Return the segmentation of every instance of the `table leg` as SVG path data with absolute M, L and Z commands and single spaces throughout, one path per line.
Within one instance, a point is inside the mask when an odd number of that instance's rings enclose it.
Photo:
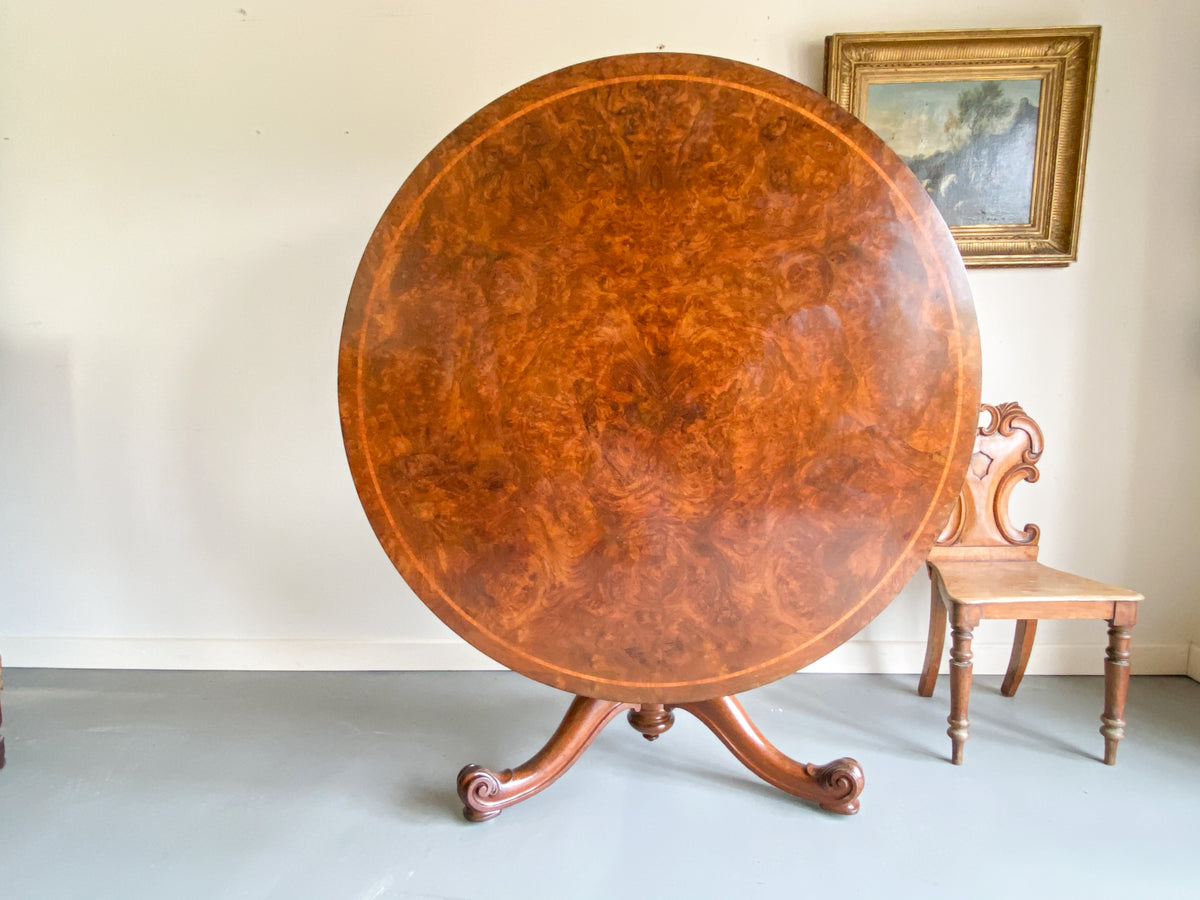
M 857 812 L 865 778 L 857 761 L 846 757 L 822 766 L 800 763 L 779 752 L 757 729 L 736 699 L 729 697 L 679 704 L 639 704 L 600 700 L 577 696 L 549 741 L 534 757 L 516 768 L 496 772 L 477 765 L 464 766 L 458 777 L 458 793 L 464 804 L 464 816 L 475 823 L 496 817 L 503 809 L 525 800 L 548 787 L 572 766 L 600 732 L 619 712 L 630 710 L 630 723 L 651 740 L 669 728 L 674 718 L 672 709 L 686 709 L 711 729 L 744 765 L 765 781 L 789 794 L 818 803 L 823 810 L 847 815 Z
M 738 701 L 731 696 L 711 700 L 675 705 L 694 715 L 710 728 L 732 753 L 755 774 L 775 787 L 800 798 L 816 802 L 827 811 L 849 815 L 859 810 L 858 797 L 864 787 L 864 776 L 858 763 L 854 759 L 843 758 L 823 766 L 800 763 L 786 756 L 771 744 L 755 726 Z
M 558 728 L 544 747 L 532 758 L 516 768 L 496 772 L 477 765 L 467 765 L 458 775 L 458 793 L 464 804 L 464 817 L 471 821 L 478 822 L 494 818 L 505 808 L 537 794 L 555 781 L 572 766 L 604 727 L 623 710 L 630 709 L 637 705 L 576 696 Z

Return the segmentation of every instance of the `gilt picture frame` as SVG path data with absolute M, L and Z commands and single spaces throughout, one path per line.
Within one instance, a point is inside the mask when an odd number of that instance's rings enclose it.
M 1061 266 L 1076 260 L 1081 204 L 1095 80 L 1100 27 L 1081 27 L 833 34 L 826 39 L 825 94 L 874 129 L 916 174 L 946 220 L 968 267 Z

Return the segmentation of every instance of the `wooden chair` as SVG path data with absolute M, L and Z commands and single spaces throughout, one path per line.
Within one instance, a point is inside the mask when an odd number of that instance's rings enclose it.
M 1000 693 L 1011 697 L 1016 693 L 1030 656 L 1038 619 L 1107 619 L 1109 640 L 1105 664 L 1105 706 L 1100 730 L 1105 740 L 1104 763 L 1114 765 L 1117 745 L 1124 735 L 1123 711 L 1128 687 L 1131 631 L 1142 595 L 1050 568 L 1037 562 L 1039 528 L 1028 523 L 1021 531 L 1014 527 L 1007 512 L 1010 494 L 1019 481 L 1037 482 L 1039 475 L 1036 465 L 1042 453 L 1043 435 L 1035 421 L 1015 402 L 981 408 L 990 418 L 979 429 L 966 480 L 954 512 L 926 561 L 931 581 L 931 613 L 926 655 L 917 693 L 930 697 L 936 683 L 948 613 L 953 634 L 950 658 L 951 711 L 948 719 L 953 763 L 961 764 L 969 723 L 967 712 L 972 678 L 972 629 L 983 619 L 1016 619 L 1014 647 Z

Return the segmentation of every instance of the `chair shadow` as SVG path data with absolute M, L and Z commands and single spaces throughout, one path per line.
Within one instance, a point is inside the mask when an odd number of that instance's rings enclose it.
M 1103 763 L 1103 755 L 1092 753 L 1062 738 L 1060 734 L 993 716 L 987 711 L 980 711 L 977 704 L 973 704 L 970 713 L 973 733 L 980 724 L 994 732 L 1004 740 L 1013 735 L 1025 739 L 1018 742 L 1032 749 L 1053 749 L 1058 755 L 1071 758 L 1080 757 L 1097 760 Z M 999 676 L 990 676 L 972 682 L 971 698 L 983 693 L 1002 698 L 1001 703 L 1020 703 L 1019 697 L 1003 697 L 999 683 L 992 684 Z M 899 693 L 904 693 L 904 679 L 894 676 L 880 676 L 880 680 L 891 689 Z M 935 700 L 939 697 L 938 687 L 945 691 L 941 696 L 948 712 L 949 708 L 948 684 L 943 685 L 942 680 L 948 681 L 948 676 L 940 676 L 933 697 L 921 699 Z M 949 761 L 949 753 L 943 757 Z
M 917 759 L 942 759 L 944 755 L 907 737 L 897 728 L 884 727 L 884 719 L 855 715 L 821 699 L 819 693 L 802 688 L 805 677 L 826 677 L 797 675 L 783 682 L 778 682 L 760 689 L 764 696 L 775 697 L 774 704 L 827 726 L 831 723 L 847 733 L 865 736 L 871 740 L 875 749 L 898 753 Z M 915 683 L 908 685 L 898 676 L 871 676 L 873 685 L 878 680 L 892 693 L 902 694 L 917 699 Z M 774 692 L 776 688 L 787 696 L 781 698 Z
M 978 717 L 994 735 L 994 739 L 1005 741 L 1031 749 L 1051 753 L 1064 758 L 1085 758 L 1103 762 L 1103 757 L 1063 738 L 1061 733 L 1027 725 L 1007 718 L 1001 718 L 986 714 Z M 1101 743 L 1101 738 L 1097 734 L 1097 741 Z

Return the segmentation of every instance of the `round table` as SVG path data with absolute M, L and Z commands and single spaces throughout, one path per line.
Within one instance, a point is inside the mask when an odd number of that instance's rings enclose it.
M 979 339 L 962 263 L 951 236 L 919 182 L 870 130 L 822 96 L 775 73 L 728 60 L 663 52 L 600 59 L 540 77 L 482 108 L 435 147 L 400 188 L 370 239 L 352 287 L 340 345 L 339 400 L 346 449 L 360 498 L 380 544 L 421 600 L 469 643 L 519 673 L 576 694 L 595 720 L 629 708 L 648 736 L 673 707 L 697 708 L 796 671 L 842 643 L 881 611 L 922 562 L 958 495 L 972 445 L 979 399 Z

